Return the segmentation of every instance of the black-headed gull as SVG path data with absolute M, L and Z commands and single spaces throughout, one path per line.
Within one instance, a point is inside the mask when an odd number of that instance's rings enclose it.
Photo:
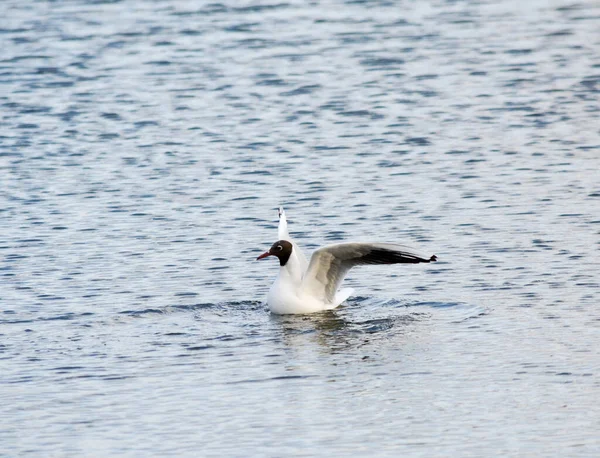
M 278 314 L 305 314 L 334 309 L 347 299 L 353 292 L 353 288 L 338 289 L 348 271 L 354 266 L 367 264 L 426 263 L 438 260 L 435 255 L 426 255 L 404 245 L 388 243 L 343 243 L 325 246 L 315 251 L 312 255 L 309 263 L 296 243 L 292 241 L 288 233 L 286 217 L 283 208 L 279 208 L 279 216 L 278 241 L 274 243 L 268 251 L 259 256 L 257 260 L 272 256 L 279 258 L 280 268 L 278 275 L 267 296 L 267 302 L 271 312 Z

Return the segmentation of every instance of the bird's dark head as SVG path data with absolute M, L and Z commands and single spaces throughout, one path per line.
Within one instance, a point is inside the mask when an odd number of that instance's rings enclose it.
M 285 266 L 288 261 L 293 249 L 293 245 L 289 241 L 283 240 L 279 240 L 273 244 L 269 250 L 258 257 L 257 260 L 265 258 L 269 256 L 274 256 L 278 257 L 280 262 L 280 266 Z

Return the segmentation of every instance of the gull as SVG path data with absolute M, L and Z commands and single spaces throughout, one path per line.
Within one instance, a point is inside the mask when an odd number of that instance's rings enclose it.
M 336 308 L 352 295 L 353 288 L 338 289 L 349 270 L 357 265 L 406 263 L 411 264 L 434 262 L 438 258 L 434 255 L 426 255 L 408 246 L 392 243 L 363 243 L 357 242 L 333 244 L 317 249 L 312 255 L 309 263 L 299 247 L 291 238 L 288 231 L 286 215 L 284 209 L 279 207 L 278 241 L 274 243 L 268 251 L 258 256 L 257 261 L 272 255 L 278 258 L 280 266 L 279 272 L 267 296 L 267 303 L 272 313 L 279 314 L 308 314 Z

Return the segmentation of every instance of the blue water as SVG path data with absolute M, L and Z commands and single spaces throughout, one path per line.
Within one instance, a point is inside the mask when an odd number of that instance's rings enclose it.
M 600 456 L 600 391 L 600 5 L 593 1 L 314 1 L 201 3 L 180 0 L 82 1 L 3 0 L 0 29 L 0 456 L 157 456 L 392 456 Z M 370 266 L 353 270 L 346 282 L 358 294 L 339 310 L 311 316 L 276 317 L 269 314 L 264 297 L 279 268 L 274 260 L 254 261 L 277 237 L 277 206 L 285 205 L 293 237 L 306 251 L 342 240 L 398 241 L 438 255 L 438 263 L 427 265 Z

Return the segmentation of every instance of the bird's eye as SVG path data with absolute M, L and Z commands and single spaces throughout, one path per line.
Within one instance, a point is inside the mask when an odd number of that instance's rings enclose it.
M 283 248 L 281 245 L 278 245 L 277 248 L 277 250 L 281 251 Z

